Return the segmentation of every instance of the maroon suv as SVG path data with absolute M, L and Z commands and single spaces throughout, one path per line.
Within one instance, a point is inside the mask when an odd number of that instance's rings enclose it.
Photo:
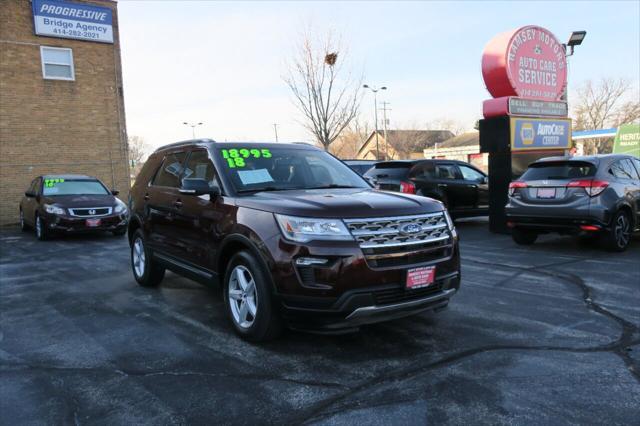
M 294 328 L 327 332 L 346 331 L 364 324 L 397 318 L 424 311 L 443 309 L 460 285 L 458 237 L 452 221 L 441 203 L 424 197 L 374 190 L 363 178 L 326 152 L 304 144 L 219 143 L 208 140 L 195 140 L 164 146 L 150 156 L 131 191 L 129 236 L 134 277 L 141 286 L 157 286 L 163 278 L 165 268 L 207 284 L 221 283 L 227 313 L 237 333 L 250 340 L 263 340 L 275 337 L 284 325 Z

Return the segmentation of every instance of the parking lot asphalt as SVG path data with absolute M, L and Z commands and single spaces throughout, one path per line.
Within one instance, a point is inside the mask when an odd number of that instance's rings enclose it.
M 564 236 L 544 236 L 532 247 L 517 247 L 508 236 L 489 234 L 485 220 L 460 223 L 463 284 L 447 310 L 365 327 L 358 333 L 339 336 L 322 336 L 289 331 L 276 341 L 258 345 L 237 339 L 223 315 L 221 293 L 170 273 L 157 290 L 138 287 L 130 271 L 127 239 L 108 235 L 75 237 L 38 243 L 33 235 L 5 229 L 0 234 L 0 423 L 5 424 L 332 424 L 640 424 L 640 239 L 636 237 L 627 253 L 613 254 Z

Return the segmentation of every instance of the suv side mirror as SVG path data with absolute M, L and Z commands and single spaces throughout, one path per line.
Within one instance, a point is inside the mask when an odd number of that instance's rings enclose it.
M 111 192 L 112 195 L 117 196 L 120 192 L 120 191 L 113 189 Z
M 204 179 L 200 178 L 184 178 L 182 181 L 182 188 L 178 191 L 183 194 L 193 195 L 197 196 L 201 195 L 208 194 L 213 198 L 218 196 L 220 193 L 220 188 L 216 185 L 210 186 L 208 182 Z
M 29 198 L 33 198 L 37 195 L 33 192 L 31 191 L 27 191 L 23 194 L 27 197 Z
M 482 184 L 488 184 L 488 176 L 484 176 L 481 181 Z

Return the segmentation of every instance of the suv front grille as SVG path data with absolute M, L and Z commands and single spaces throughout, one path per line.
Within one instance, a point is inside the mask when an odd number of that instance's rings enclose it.
M 363 219 L 346 219 L 345 222 L 348 228 L 358 243 L 371 267 L 388 267 L 412 265 L 446 258 L 450 256 L 452 251 L 451 236 L 443 212 L 420 215 Z
M 112 210 L 112 207 L 93 207 L 89 208 L 73 208 L 69 209 L 72 216 L 84 217 L 88 217 L 105 216 L 111 214 Z
M 437 282 L 430 286 L 422 288 L 411 290 L 406 289 L 402 287 L 391 288 L 380 290 L 373 291 L 373 295 L 376 305 L 383 305 L 399 303 L 420 299 L 436 293 L 442 290 L 442 282 Z

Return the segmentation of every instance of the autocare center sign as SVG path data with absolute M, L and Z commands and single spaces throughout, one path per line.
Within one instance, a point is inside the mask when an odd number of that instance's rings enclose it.
M 549 119 L 516 117 L 511 117 L 510 129 L 511 129 L 511 151 L 528 150 L 551 149 L 569 149 L 571 141 L 571 125 L 570 120 L 562 119 Z
M 113 43 L 112 12 L 111 8 L 68 2 L 45 0 L 33 0 L 32 4 L 33 10 L 35 33 L 38 35 L 83 40 L 107 43 Z

